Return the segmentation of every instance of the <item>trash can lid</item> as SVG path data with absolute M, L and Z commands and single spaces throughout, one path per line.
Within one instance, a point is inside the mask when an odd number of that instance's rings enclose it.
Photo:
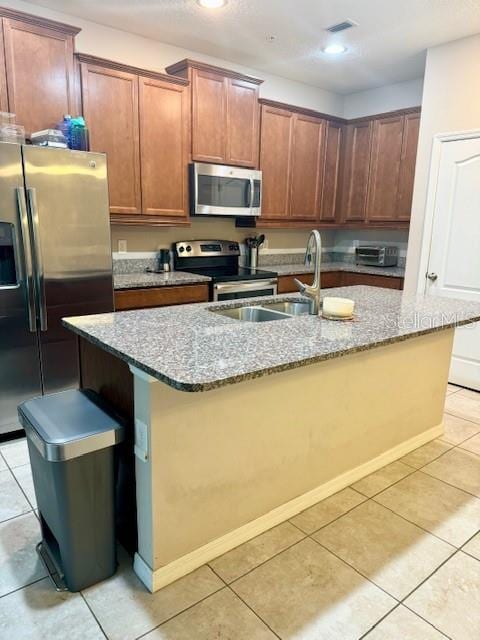
M 123 423 L 97 394 L 90 390 L 69 390 L 32 399 L 21 404 L 18 409 L 20 420 L 25 429 L 27 437 L 37 448 L 44 458 L 51 461 L 61 461 L 70 459 L 114 445 L 124 439 L 125 427 Z

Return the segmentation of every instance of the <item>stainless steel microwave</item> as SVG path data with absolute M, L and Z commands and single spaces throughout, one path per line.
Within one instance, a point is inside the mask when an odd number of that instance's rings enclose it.
M 192 163 L 191 168 L 191 215 L 197 215 L 238 217 L 259 216 L 261 212 L 262 182 L 262 172 L 257 170 L 240 168 L 231 166 L 200 163 Z

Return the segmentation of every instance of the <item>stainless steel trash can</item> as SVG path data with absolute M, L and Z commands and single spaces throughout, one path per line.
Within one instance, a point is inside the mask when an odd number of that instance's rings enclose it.
M 39 550 L 58 589 L 63 583 L 69 591 L 78 591 L 110 576 L 116 572 L 115 518 L 115 475 L 114 446 L 123 440 L 125 434 L 123 421 L 93 392 L 88 390 L 70 390 L 32 399 L 21 404 L 18 409 L 20 421 L 26 432 L 36 497 L 39 509 L 42 537 Z

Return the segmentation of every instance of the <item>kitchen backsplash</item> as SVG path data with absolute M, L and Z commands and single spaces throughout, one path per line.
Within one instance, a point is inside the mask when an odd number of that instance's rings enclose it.
M 158 265 L 158 254 L 154 252 L 149 253 L 113 254 L 113 270 L 114 274 L 123 274 L 143 272 L 147 269 L 155 269 Z M 269 266 L 293 264 L 303 264 L 305 253 L 303 249 L 281 250 L 264 250 L 260 252 L 259 259 L 259 266 Z M 332 262 L 355 263 L 355 258 L 354 247 L 347 251 L 329 247 L 322 249 L 322 262 Z M 405 267 L 406 255 L 400 255 L 398 263 L 398 267 Z

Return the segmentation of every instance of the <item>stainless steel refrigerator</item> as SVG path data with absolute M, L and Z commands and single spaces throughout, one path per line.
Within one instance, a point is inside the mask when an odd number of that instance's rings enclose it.
M 19 429 L 17 407 L 23 400 L 44 393 L 50 393 L 78 385 L 78 351 L 74 334 L 62 328 L 61 317 L 113 311 L 112 266 L 106 160 L 103 154 L 0 143 L 0 434 Z

